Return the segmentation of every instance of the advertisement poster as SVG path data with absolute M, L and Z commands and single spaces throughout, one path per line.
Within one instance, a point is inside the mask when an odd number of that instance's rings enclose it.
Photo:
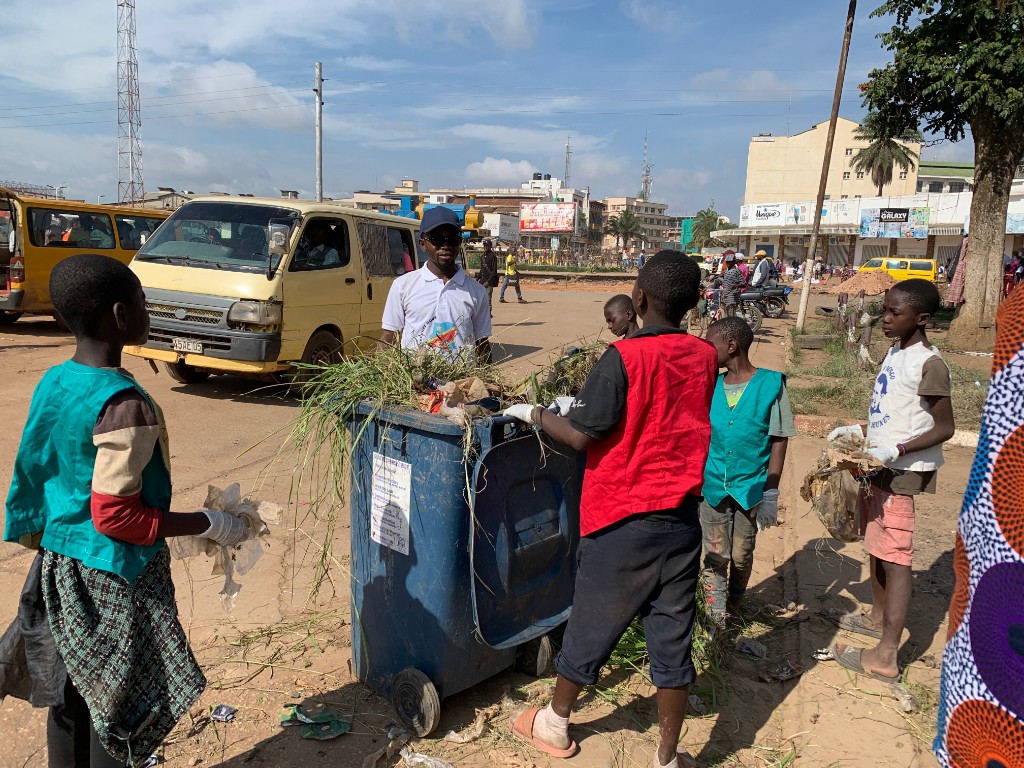
M 787 205 L 787 213 L 785 223 L 788 226 L 801 225 L 806 225 L 811 223 L 813 219 L 813 205 L 804 203 L 796 203 Z
M 522 203 L 520 207 L 520 232 L 557 233 L 573 234 L 575 230 L 576 212 L 576 203 Z
M 900 238 L 925 239 L 928 235 L 929 207 L 921 208 L 896 208 L 862 209 L 861 217 L 860 238 Z
M 752 206 L 745 205 L 740 208 L 739 227 L 747 226 L 750 224 L 751 214 L 751 210 Z

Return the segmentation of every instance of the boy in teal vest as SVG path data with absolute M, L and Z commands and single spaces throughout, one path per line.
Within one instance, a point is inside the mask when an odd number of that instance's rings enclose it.
M 5 538 L 39 549 L 23 591 L 17 619 L 0 640 L 0 698 L 8 694 L 51 708 L 46 731 L 50 766 L 99 768 L 132 765 L 156 748 L 198 698 L 206 684 L 177 617 L 166 537 L 200 535 L 226 546 L 235 546 L 250 535 L 244 522 L 222 511 L 170 512 L 171 488 L 166 432 L 159 407 L 120 364 L 124 345 L 145 343 L 150 327 L 140 280 L 120 261 L 94 254 L 82 254 L 60 261 L 52 270 L 49 289 L 56 310 L 77 339 L 74 357 L 46 372 L 34 392 L 7 499 Z
M 754 367 L 748 358 L 754 336 L 748 324 L 739 317 L 728 317 L 710 324 L 706 337 L 717 349 L 719 366 L 726 369 L 717 379 L 711 407 L 712 432 L 709 456 L 706 466 L 700 515 L 703 534 L 704 570 L 709 609 L 715 621 L 724 622 L 727 612 L 737 610 L 750 580 L 757 532 L 777 522 L 779 486 L 790 436 L 796 432 L 783 373 Z

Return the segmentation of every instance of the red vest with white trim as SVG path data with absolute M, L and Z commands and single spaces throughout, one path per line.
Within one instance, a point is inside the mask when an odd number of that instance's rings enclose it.
M 604 440 L 593 442 L 588 449 L 581 502 L 581 536 L 586 536 L 634 515 L 677 508 L 688 495 L 700 495 L 710 439 L 710 406 L 717 374 L 717 353 L 712 345 L 685 333 L 670 333 L 661 335 L 641 336 L 613 343 L 622 358 L 627 378 L 626 406 L 615 432 Z

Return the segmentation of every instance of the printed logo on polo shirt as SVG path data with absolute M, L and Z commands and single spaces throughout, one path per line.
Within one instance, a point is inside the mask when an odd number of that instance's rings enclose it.
M 442 349 L 453 351 L 457 349 L 456 341 L 457 333 L 454 323 L 450 322 L 434 322 L 426 342 L 427 346 L 437 349 Z
M 882 412 L 882 402 L 888 392 L 889 384 L 895 377 L 895 372 L 891 365 L 886 365 L 876 379 L 871 404 L 869 410 L 869 418 L 876 416 L 882 417 L 877 420 L 870 421 L 870 428 L 876 429 L 886 424 L 891 418 L 891 414 Z

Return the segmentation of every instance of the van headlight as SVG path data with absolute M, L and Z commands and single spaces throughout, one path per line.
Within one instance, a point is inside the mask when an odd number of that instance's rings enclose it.
M 282 318 L 282 303 L 275 302 L 243 300 L 236 302 L 230 307 L 227 318 L 229 322 L 252 325 L 265 326 L 280 325 Z

